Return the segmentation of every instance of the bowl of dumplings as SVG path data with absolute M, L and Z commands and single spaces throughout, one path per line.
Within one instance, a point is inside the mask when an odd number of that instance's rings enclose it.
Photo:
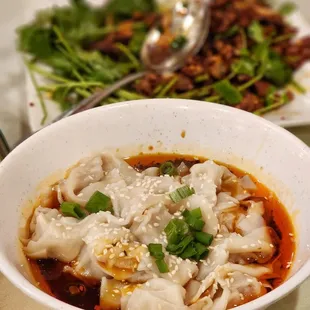
M 51 309 L 118 310 L 225 310 L 229 309 L 252 310 L 265 309 L 299 286 L 310 274 L 310 250 L 308 173 L 310 169 L 310 149 L 287 131 L 255 115 L 217 104 L 175 99 L 155 99 L 132 101 L 98 108 L 67 118 L 38 132 L 15 149 L 0 165 L 0 204 L 2 211 L 0 222 L 0 270 L 12 283 L 30 297 Z

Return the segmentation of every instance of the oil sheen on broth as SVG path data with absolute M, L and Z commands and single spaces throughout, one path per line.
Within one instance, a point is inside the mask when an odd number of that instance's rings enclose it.
M 56 259 L 34 259 L 28 258 L 29 263 L 34 277 L 38 285 L 42 290 L 60 300 L 72 305 L 87 310 L 111 310 L 120 309 L 113 305 L 113 297 L 110 296 L 112 302 L 100 307 L 100 282 L 88 278 L 82 279 L 63 270 L 72 263 L 66 264 L 61 262 Z M 262 184 L 257 181 L 254 176 L 250 176 L 256 186 L 256 190 L 251 192 L 251 200 L 263 201 L 265 209 L 264 219 L 267 225 L 273 229 L 273 238 L 276 239 L 276 249 L 271 259 L 266 263 L 271 264 L 273 268 L 273 272 L 276 276 L 258 279 L 266 284 L 267 291 L 275 288 L 285 281 L 290 269 L 294 256 L 295 247 L 294 230 L 291 220 L 285 208 L 279 201 L 275 195 Z M 207 159 L 190 156 L 186 156 L 174 154 L 158 154 L 144 155 L 126 158 L 127 163 L 138 171 L 141 172 L 150 167 L 159 167 L 161 163 L 168 161 L 173 162 L 175 166 L 179 166 L 183 162 L 189 168 L 198 163 L 206 161 Z M 234 174 L 238 177 L 249 175 L 234 167 L 217 163 L 225 166 Z M 52 191 L 51 203 L 50 208 L 59 209 L 60 205 L 56 197 L 56 193 Z M 136 285 L 127 285 L 128 292 L 135 289 Z M 222 191 L 232 192 L 236 189 L 231 188 L 222 188 Z M 113 290 L 110 294 L 113 296 Z

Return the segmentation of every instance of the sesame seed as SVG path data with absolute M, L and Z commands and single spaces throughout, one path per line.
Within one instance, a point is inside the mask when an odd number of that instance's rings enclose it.
M 109 257 L 109 259 L 113 259 L 115 256 L 115 254 L 111 254 Z
M 270 247 L 273 248 L 274 248 L 274 245 L 270 243 Z
M 247 282 L 252 283 L 253 283 L 253 279 L 247 278 Z
M 160 226 L 159 223 L 154 223 L 153 226 L 155 227 L 159 227 Z
M 241 248 L 246 249 L 248 248 L 248 245 L 245 245 L 241 246 Z

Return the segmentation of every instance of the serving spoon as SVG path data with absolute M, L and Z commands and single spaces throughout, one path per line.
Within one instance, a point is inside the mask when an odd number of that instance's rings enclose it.
M 64 118 L 72 115 L 92 108 L 98 105 L 102 100 L 121 88 L 144 76 L 149 72 L 166 73 L 173 72 L 182 67 L 190 56 L 197 54 L 202 47 L 208 35 L 210 26 L 210 12 L 208 4 L 210 0 L 188 0 L 187 4 L 183 1 L 177 0 L 171 9 L 171 19 L 170 34 L 175 38 L 182 38 L 183 44 L 178 48 L 172 49 L 165 55 L 159 51 L 161 53 L 160 62 L 154 55 L 154 49 L 158 47 L 162 35 L 159 28 L 155 27 L 150 30 L 143 44 L 140 54 L 140 58 L 144 67 L 143 71 L 129 75 L 110 86 L 93 94 L 68 110 L 62 113 L 46 125 L 44 127 L 56 122 Z M 4 136 L 0 134 L 0 158 L 4 158 L 10 151 Z M 31 132 L 28 136 L 24 137 L 13 146 L 14 148 L 36 132 Z
M 153 27 L 149 32 L 143 44 L 140 54 L 140 58 L 144 67 L 143 71 L 129 75 L 126 77 L 85 99 L 75 106 L 61 114 L 52 121 L 52 123 L 61 119 L 97 106 L 102 100 L 121 88 L 131 83 L 147 74 L 148 72 L 167 73 L 176 71 L 184 65 L 187 58 L 199 52 L 205 41 L 209 32 L 210 24 L 210 12 L 208 4 L 210 0 L 188 0 L 187 6 L 184 1 L 177 1 L 172 8 L 172 19 L 170 31 L 174 37 L 185 37 L 185 43 L 183 47 L 168 54 L 167 57 L 162 57 L 160 62 L 154 60 L 152 51 L 157 47 L 161 37 L 161 33 L 158 27 Z

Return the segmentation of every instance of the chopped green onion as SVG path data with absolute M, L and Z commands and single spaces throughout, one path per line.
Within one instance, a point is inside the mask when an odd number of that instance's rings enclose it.
M 169 194 L 169 195 L 171 199 L 174 203 L 177 203 L 186 198 L 194 194 L 195 193 L 194 189 L 186 185 L 187 186 L 184 186 L 175 190 L 175 191 Z
M 213 240 L 213 235 L 208 233 L 202 232 L 195 232 L 194 236 L 196 240 L 200 242 L 201 243 L 206 246 L 210 246 Z
M 61 211 L 63 215 L 77 218 L 78 219 L 82 219 L 86 217 L 86 213 L 84 212 L 79 204 L 75 203 L 67 202 L 63 202 L 60 207 L 60 211 Z
M 152 243 L 148 245 L 148 249 L 150 253 L 151 256 L 156 258 L 157 259 L 162 259 L 164 258 L 164 254 L 162 248 L 162 244 L 156 244 Z
M 171 161 L 167 161 L 167 162 L 161 164 L 159 168 L 160 174 L 162 175 L 166 175 L 173 176 L 178 174 L 175 166 Z
M 200 231 L 202 230 L 205 224 L 205 223 L 202 219 L 202 215 L 200 207 L 190 211 L 186 210 L 184 211 L 182 215 L 184 216 L 185 220 L 189 225 L 189 226 L 195 230 Z
M 158 268 L 161 273 L 165 273 L 169 272 L 168 266 L 164 260 L 164 255 L 163 251 L 162 246 L 161 244 L 156 244 L 152 243 L 148 245 L 148 249 L 150 253 L 150 255 L 156 259 L 156 261 L 155 261 Z
M 172 219 L 165 228 L 164 230 L 167 236 L 168 242 L 172 244 L 176 244 L 182 240 L 190 231 L 188 224 L 184 221 L 179 219 Z
M 180 35 L 178 36 L 171 42 L 170 47 L 174 50 L 179 50 L 183 48 L 187 42 L 188 41 L 186 37 L 184 35 Z
M 182 241 L 177 244 L 171 244 L 169 243 L 166 249 L 170 254 L 179 255 L 183 252 L 184 252 L 185 248 L 195 239 L 190 235 L 187 235 Z
M 102 193 L 98 191 L 96 191 L 91 197 L 87 203 L 85 207 L 86 210 L 91 213 L 97 213 L 101 211 L 111 211 L 109 212 L 113 213 L 112 203 L 110 198 Z
M 195 258 L 197 261 L 205 258 L 209 253 L 209 249 L 204 245 L 198 242 L 197 241 L 194 245 L 196 250 L 196 253 Z
M 190 226 L 191 227 L 195 230 L 198 231 L 202 231 L 203 227 L 204 227 L 205 223 L 203 220 L 192 217 L 189 217 L 187 220 L 187 222 Z
M 156 261 L 155 261 L 159 271 L 162 273 L 168 273 L 169 271 L 169 269 L 167 263 L 163 260 L 165 259 L 156 259 Z
M 181 255 L 181 258 L 184 259 L 188 259 L 195 256 L 197 253 L 197 252 L 193 244 L 192 242 L 191 245 L 190 243 Z
M 197 209 L 194 209 L 189 212 L 189 216 L 199 219 L 203 218 L 202 217 L 202 213 L 200 208 L 195 208 Z

